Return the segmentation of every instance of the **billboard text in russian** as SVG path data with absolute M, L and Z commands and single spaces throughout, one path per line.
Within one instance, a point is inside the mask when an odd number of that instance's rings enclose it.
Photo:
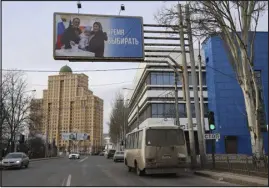
M 54 47 L 53 49 L 54 59 L 59 60 L 78 60 L 101 61 L 140 61 L 144 59 L 143 22 L 142 17 L 111 16 L 99 15 L 81 15 L 65 13 L 54 13 Z

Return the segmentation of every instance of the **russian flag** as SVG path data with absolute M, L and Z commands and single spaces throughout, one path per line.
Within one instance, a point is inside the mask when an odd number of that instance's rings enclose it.
M 65 30 L 65 26 L 63 21 L 61 17 L 59 16 L 61 15 L 56 15 L 56 30 L 57 30 L 56 32 L 57 36 L 56 49 L 62 49 L 60 48 L 64 45 L 61 43 L 61 38 Z

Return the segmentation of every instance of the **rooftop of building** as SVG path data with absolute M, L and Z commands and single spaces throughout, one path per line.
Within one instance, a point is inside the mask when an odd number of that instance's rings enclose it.
M 67 65 L 63 66 L 60 70 L 59 73 L 72 73 L 72 69 L 68 66 Z

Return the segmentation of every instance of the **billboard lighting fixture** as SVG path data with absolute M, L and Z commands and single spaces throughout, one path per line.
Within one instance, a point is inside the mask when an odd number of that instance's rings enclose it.
M 125 5 L 123 4 L 121 4 L 121 11 L 125 11 Z
M 119 12 L 119 16 L 121 12 L 121 11 L 125 11 L 125 5 L 123 4 L 121 4 L 120 11 Z
M 77 3 L 77 8 L 80 9 L 82 8 L 82 6 L 79 0 Z

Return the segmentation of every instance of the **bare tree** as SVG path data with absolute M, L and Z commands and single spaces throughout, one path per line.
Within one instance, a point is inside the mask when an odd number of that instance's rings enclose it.
M 210 35 L 219 35 L 223 41 L 225 49 L 227 51 L 230 63 L 236 75 L 239 84 L 243 93 L 245 103 L 249 129 L 251 137 L 252 153 L 258 157 L 263 156 L 263 137 L 261 133 L 260 114 L 263 105 L 260 99 L 260 89 L 255 76 L 254 67 L 254 45 L 257 26 L 262 13 L 267 10 L 268 6 L 267 2 L 263 1 L 197 1 L 189 3 L 190 7 L 192 28 L 193 33 L 192 34 L 200 38 L 209 36 Z M 176 7 L 167 8 L 163 7 L 154 18 L 161 24 L 173 24 L 178 23 L 178 15 Z M 177 30 L 179 28 L 172 28 L 173 30 Z
M 5 115 L 5 119 L 3 122 L 3 127 L 5 128 L 3 133 L 8 140 L 8 151 L 14 151 L 15 147 L 16 136 L 18 136 L 18 133 L 22 132 L 27 125 L 27 121 L 29 120 L 29 115 L 31 96 L 27 95 L 26 89 L 27 85 L 23 72 L 13 71 L 4 75 L 4 81 L 7 81 L 2 85 L 2 89 L 6 95 L 2 99 L 3 104 L 2 104 Z
M 124 127 L 123 126 L 128 124 L 127 123 L 127 118 L 128 114 L 127 109 L 125 106 L 124 99 L 123 95 L 121 93 L 117 93 L 117 94 L 114 101 L 113 102 L 113 107 L 110 116 L 109 129 L 109 134 L 113 143 L 116 143 L 120 137 L 122 139 Z M 127 125 L 125 129 L 126 130 Z M 125 124 L 124 122 L 125 120 Z
M 42 112 L 42 99 L 35 99 L 31 101 L 30 106 L 30 112 L 28 121 L 29 129 L 29 137 L 35 137 L 42 134 L 42 130 L 41 129 L 43 121 L 44 116 Z
M 7 89 L 9 78 L 7 74 L 5 75 L 4 75 L 2 80 L 1 87 L 1 104 L 0 102 L 1 108 L 0 107 L 1 115 L 0 119 L 1 131 L 1 141 L 3 142 L 7 142 L 8 135 L 7 134 L 7 126 L 5 122 L 6 122 L 7 118 L 7 114 L 5 108 L 4 101 L 6 100 L 8 91 Z

